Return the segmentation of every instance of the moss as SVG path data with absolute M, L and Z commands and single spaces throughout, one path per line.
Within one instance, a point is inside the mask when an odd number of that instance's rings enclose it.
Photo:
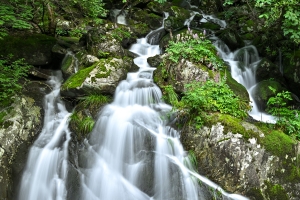
M 220 25 L 214 23 L 208 22 L 206 23 L 201 23 L 199 27 L 200 28 L 212 30 L 219 30 L 221 28 Z
M 280 131 L 275 130 L 270 133 L 266 133 L 264 138 L 262 142 L 265 147 L 267 151 L 271 152 L 271 153 L 280 157 L 284 157 L 286 155 L 291 153 L 293 149 L 293 146 L 295 143 L 289 136 Z
M 232 132 L 234 134 L 241 134 L 245 139 L 254 138 L 252 137 L 257 138 L 258 143 L 260 143 L 261 137 L 260 139 L 259 133 L 252 130 L 246 130 L 242 124 L 242 120 L 234 117 L 230 115 L 226 114 L 217 113 L 213 113 L 213 114 L 208 115 L 205 120 L 205 124 L 203 124 L 210 127 L 213 125 L 217 124 L 218 122 L 222 124 L 224 127 L 224 133 Z
M 254 200 L 259 200 L 264 199 L 264 198 L 260 189 L 256 188 L 251 188 L 246 192 L 246 196 Z
M 56 43 L 56 39 L 53 37 L 42 34 L 35 34 L 31 35 L 13 36 L 7 36 L 0 40 L 0 55 L 6 56 L 10 54 L 13 54 L 15 59 L 22 58 L 24 57 L 24 52 L 28 53 L 33 52 L 35 52 L 38 48 L 41 52 L 45 49 L 51 49 L 54 45 Z
M 78 87 L 80 87 L 84 81 L 89 75 L 89 73 L 96 67 L 94 64 L 93 66 L 80 70 L 75 74 L 74 74 L 69 78 L 66 81 L 62 86 L 62 88 L 63 90 L 70 89 Z
M 61 70 L 64 71 L 68 70 L 68 69 L 71 65 L 73 60 L 72 56 L 67 56 L 66 60 L 65 58 L 64 61 L 61 66 Z
M 267 181 L 263 182 L 265 183 L 267 187 L 265 192 L 269 198 L 269 199 L 274 200 L 289 200 L 289 195 L 288 197 L 287 193 L 283 187 L 277 184 L 273 185 L 273 184 Z
M 221 75 L 223 78 L 226 74 L 227 80 L 226 78 L 226 82 L 228 85 L 233 91 L 236 95 L 240 97 L 241 100 L 249 102 L 250 101 L 248 92 L 247 91 L 245 87 L 239 83 L 234 79 L 232 77 L 230 72 L 226 69 L 225 71 L 221 71 Z
M 0 126 L 2 126 L 4 121 L 3 118 L 8 114 L 5 112 L 0 112 Z

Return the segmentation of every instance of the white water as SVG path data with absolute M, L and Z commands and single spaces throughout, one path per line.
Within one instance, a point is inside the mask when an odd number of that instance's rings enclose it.
M 252 95 L 255 88 L 257 84 L 255 75 L 256 73 L 257 65 L 259 64 L 260 60 L 257 50 L 254 46 L 250 45 L 237 50 L 235 52 L 231 52 L 228 47 L 228 46 L 218 39 L 214 38 L 215 40 L 214 44 L 219 53 L 219 54 L 224 61 L 228 62 L 231 68 L 231 74 L 234 79 L 239 83 L 243 85 L 248 91 L 251 103 L 252 109 L 249 114 L 251 116 L 255 119 L 259 121 L 271 123 L 275 123 L 275 118 L 270 115 L 260 111 L 257 104 L 255 102 Z
M 61 73 L 57 73 L 47 82 L 53 87 L 53 91 L 45 96 L 44 105 L 45 113 L 44 126 L 38 138 L 31 147 L 25 170 L 21 180 L 18 199 L 23 200 L 50 200 L 54 199 L 58 200 L 62 200 L 66 198 L 67 192 L 65 187 L 65 183 L 67 176 L 67 166 L 68 144 L 70 137 L 70 132 L 68 129 L 68 118 L 70 114 L 65 108 L 64 104 L 60 99 L 59 92 L 60 94 L 60 86 L 62 79 Z
M 222 199 L 248 199 L 239 195 L 226 193 L 217 185 L 206 178 L 201 176 L 193 171 L 189 160 L 180 142 L 180 136 L 178 132 L 172 128 L 169 124 L 172 117 L 171 112 L 172 108 L 161 101 L 162 95 L 158 87 L 153 83 L 152 76 L 153 69 L 147 62 L 147 57 L 153 56 L 160 53 L 158 45 L 151 45 L 147 42 L 148 38 L 137 39 L 137 43 L 132 46 L 130 50 L 139 56 L 133 60 L 140 68 L 138 72 L 134 73 L 128 73 L 127 79 L 121 82 L 117 88 L 113 102 L 105 107 L 101 112 L 89 139 L 90 140 L 85 142 L 90 154 L 89 158 L 90 166 L 88 169 L 82 169 L 82 183 L 83 187 L 81 199 L 86 200 L 149 200 L 153 199 L 160 200 L 176 200 L 182 199 L 189 200 L 208 199 L 202 192 L 197 180 L 198 179 L 206 185 L 221 193 Z
M 71 51 L 67 51 L 67 53 L 62 61 L 62 66 L 67 60 L 68 59 L 70 58 L 68 57 L 72 57 L 72 63 L 73 61 L 72 65 L 73 64 L 74 73 L 77 73 L 79 68 L 79 63 L 77 62 L 79 62 L 77 58 L 73 52 Z

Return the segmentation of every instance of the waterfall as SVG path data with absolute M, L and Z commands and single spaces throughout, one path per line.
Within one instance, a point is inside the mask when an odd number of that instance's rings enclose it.
M 186 153 L 183 148 L 180 142 L 180 133 L 171 127 L 172 115 L 172 107 L 166 104 L 162 100 L 162 94 L 160 90 L 153 82 L 152 75 L 155 68 L 151 67 L 147 62 L 148 57 L 160 54 L 159 45 L 152 45 L 147 42 L 152 35 L 152 32 L 144 38 L 137 39 L 137 43 L 132 45 L 130 51 L 137 55 L 133 62 L 140 67 L 137 73 L 127 73 L 127 79 L 121 82 L 118 86 L 115 93 L 114 101 L 102 109 L 98 119 L 88 141 L 86 141 L 86 145 L 89 157 L 88 166 L 86 169 L 82 169 L 82 192 L 80 200 L 116 200 L 120 199 L 125 200 L 161 200 L 170 199 L 175 200 L 184 199 L 188 200 L 209 199 L 198 182 L 201 182 L 220 194 L 222 199 L 248 199 L 236 194 L 229 194 L 224 191 L 217 185 L 194 171 Z
M 54 74 L 48 82 L 53 88 L 52 92 L 45 96 L 44 105 L 45 114 L 44 121 L 44 126 L 39 136 L 31 148 L 25 169 L 21 181 L 18 199 L 23 200 L 39 200 L 43 199 L 48 200 L 54 199 L 58 200 L 62 200 L 66 198 L 67 194 L 65 183 L 67 176 L 68 145 L 70 138 L 70 132 L 68 128 L 68 120 L 70 113 L 68 113 L 63 103 L 60 99 L 60 87 L 62 79 L 62 76 L 60 72 L 55 72 Z
M 215 37 L 213 38 L 215 40 L 214 44 L 222 59 L 230 65 L 232 77 L 239 83 L 243 85 L 248 91 L 251 103 L 252 109 L 249 114 L 255 119 L 264 122 L 275 123 L 274 117 L 263 112 L 259 110 L 259 107 L 254 100 L 253 96 L 253 92 L 254 92 L 257 84 L 255 75 L 257 67 L 260 61 L 261 60 L 255 47 L 256 46 L 250 45 L 246 46 L 233 52 L 232 53 L 226 44 Z
M 144 38 L 138 39 L 136 44 L 131 45 L 130 51 L 137 55 L 133 62 L 140 67 L 137 72 L 127 74 L 127 78 L 118 85 L 113 102 L 103 108 L 88 139 L 84 141 L 88 158 L 83 164 L 84 168 L 77 169 L 80 175 L 80 200 L 178 200 L 182 199 L 189 200 L 217 199 L 230 200 L 246 200 L 247 198 L 237 194 L 229 194 L 216 184 L 204 177 L 196 173 L 190 160 L 180 141 L 180 133 L 172 127 L 173 116 L 171 106 L 166 104 L 162 101 L 162 93 L 153 80 L 153 73 L 155 69 L 147 63 L 147 58 L 160 53 L 159 46 L 147 43 L 156 41 L 149 38 L 155 38 L 154 33 L 160 34 L 160 31 L 154 31 Z M 61 73 L 56 72 L 49 82 L 53 89 L 51 93 L 45 96 L 45 112 L 44 127 L 38 138 L 31 147 L 27 164 L 20 185 L 19 200 L 63 200 L 67 199 L 67 194 L 77 191 L 66 191 L 66 182 L 68 171 L 67 161 L 68 157 L 68 144 L 70 140 L 70 132 L 68 128 L 68 119 L 70 115 L 67 111 L 59 96 L 62 77 Z M 206 190 L 209 186 L 211 194 Z

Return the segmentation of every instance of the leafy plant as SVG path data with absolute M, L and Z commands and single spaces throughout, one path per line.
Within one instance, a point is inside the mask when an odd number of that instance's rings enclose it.
M 91 107 L 96 108 L 96 107 L 98 108 L 103 105 L 106 104 L 111 101 L 111 98 L 107 96 L 99 94 L 91 94 L 87 96 L 82 98 L 81 103 L 82 103 L 84 107 Z
M 300 12 L 299 1 L 297 0 L 291 0 L 287 1 L 283 0 L 256 0 L 256 7 L 261 8 L 263 12 L 260 16 L 260 17 L 265 19 L 265 24 L 267 27 L 274 26 L 274 24 L 278 24 L 282 28 L 284 35 L 289 36 L 295 43 L 299 44 L 300 42 Z
M 178 62 L 182 60 L 180 59 L 186 59 L 193 62 L 198 63 L 207 64 L 205 65 L 209 66 L 213 65 L 215 68 L 220 69 L 223 67 L 223 63 L 221 59 L 217 56 L 217 52 L 215 48 L 209 40 L 205 39 L 204 34 L 200 34 L 200 36 L 196 33 L 197 34 L 193 34 L 192 30 L 189 29 L 186 33 L 178 34 L 175 39 L 174 41 L 170 41 L 166 51 L 169 55 L 168 59 L 172 61 L 177 63 Z
M 0 101 L 4 101 L 10 98 L 17 93 L 22 89 L 22 86 L 20 82 L 19 83 L 20 79 L 27 77 L 27 73 L 31 66 L 24 62 L 24 59 L 20 59 L 15 61 L 12 61 L 12 56 L 10 56 L 6 59 L 1 59 L 0 62 L 0 89 L 1 93 L 0 97 Z
M 164 86 L 163 89 L 163 95 L 164 93 L 163 99 L 172 105 L 176 105 L 178 102 L 178 96 L 176 92 L 175 92 L 173 87 L 170 85 L 166 85 L 168 86 Z
M 112 31 L 112 36 L 119 41 L 121 41 L 125 38 L 129 38 L 131 37 L 131 33 L 127 30 L 126 31 L 125 27 L 119 28 L 121 27 L 117 28 Z
M 283 130 L 286 134 L 291 135 L 295 135 L 299 140 L 300 138 L 300 121 L 299 114 L 300 114 L 299 110 L 296 110 L 292 108 L 292 107 L 288 105 L 288 101 L 292 101 L 291 93 L 287 91 L 284 91 L 276 94 L 276 90 L 274 88 L 270 87 L 269 88 L 276 96 L 269 98 L 268 102 L 267 103 L 267 111 L 274 116 L 278 118 L 276 122 L 277 127 L 278 127 Z
M 237 96 L 234 93 L 225 82 L 227 80 L 223 79 L 221 82 L 217 83 L 211 80 L 209 80 L 204 83 L 196 82 L 186 85 L 187 90 L 184 94 L 179 105 L 179 109 L 183 110 L 190 115 L 190 121 L 196 124 L 196 128 L 200 128 L 203 124 L 207 112 L 218 112 L 231 115 L 238 118 L 243 118 L 247 116 L 247 112 L 251 109 L 247 102 L 244 102 Z

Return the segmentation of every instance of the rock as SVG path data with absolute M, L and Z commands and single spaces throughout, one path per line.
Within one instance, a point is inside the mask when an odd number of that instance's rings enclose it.
M 284 89 L 280 83 L 274 80 L 265 80 L 260 82 L 259 82 L 252 91 L 252 95 L 254 99 L 254 100 L 258 106 L 258 109 L 262 111 L 264 111 L 267 107 L 267 103 L 270 97 L 272 97 L 276 95 L 268 88 L 270 87 L 274 88 L 276 91 L 276 93 L 281 92 L 284 90 Z
M 126 57 L 122 58 L 124 59 L 113 58 L 101 59 L 93 65 L 89 67 L 80 70 L 76 73 L 71 76 L 62 86 L 62 91 L 61 89 L 62 96 L 71 97 L 77 97 L 85 95 L 92 93 L 113 94 L 118 84 L 121 80 L 125 79 L 128 71 L 136 70 L 132 58 Z
M 285 80 L 280 71 L 278 66 L 272 63 L 272 62 L 265 58 L 263 58 L 259 63 L 256 70 L 256 74 L 255 74 L 257 82 L 263 81 L 264 80 L 273 79 L 282 84 L 283 85 L 287 85 Z
M 244 41 L 241 38 L 236 31 L 229 29 L 223 29 L 225 30 L 221 30 L 215 34 L 230 48 L 231 51 L 237 50 L 236 49 L 244 47 L 245 45 Z
M 182 132 L 182 138 L 185 148 L 194 151 L 198 161 L 198 171 L 215 182 L 219 184 L 227 191 L 241 194 L 252 199 L 258 199 L 262 200 L 271 199 L 291 199 L 296 200 L 299 196 L 298 191 L 300 186 L 299 179 L 294 176 L 293 170 L 297 164 L 292 160 L 297 158 L 299 147 L 289 137 L 282 133 L 277 135 L 273 133 L 267 135 L 258 129 L 255 125 L 244 122 L 238 123 L 243 133 L 235 132 L 230 131 L 222 122 L 208 127 L 204 127 L 199 130 L 194 129 L 190 126 Z M 280 153 L 275 154 L 271 149 L 275 145 L 279 145 L 273 150 L 285 147 L 289 147 Z M 286 176 L 292 177 L 291 181 L 287 181 Z M 253 136 L 249 135 L 245 137 L 246 132 L 252 133 Z M 285 140 L 290 141 L 285 144 Z
M 52 48 L 56 43 L 56 39 L 53 37 L 41 34 L 31 34 L 33 35 L 11 36 L 7 36 L 3 38 L 0 42 L 0 55 L 7 56 L 10 54 L 13 54 L 13 59 L 17 59 L 24 58 L 26 63 L 44 68 L 50 68 L 58 64 L 56 61 L 52 59 Z
M 162 64 L 156 67 L 158 68 L 154 71 L 154 79 L 157 84 L 162 88 L 162 86 L 167 85 L 172 85 L 176 92 L 184 92 L 185 90 L 185 84 L 191 83 L 194 81 L 205 82 L 208 78 L 209 80 L 209 75 L 208 71 L 206 67 L 199 64 L 195 64 L 184 59 L 183 59 L 177 63 L 172 62 L 168 64 L 164 69 Z
M 27 96 L 19 95 L 21 96 L 16 96 L 12 99 L 13 103 L 9 106 L 1 110 L 0 129 L 0 199 L 6 200 L 11 199 L 14 194 L 13 190 L 17 188 L 17 180 L 20 179 L 21 172 L 25 165 L 29 147 L 32 143 L 33 139 L 37 136 L 37 131 L 41 128 L 42 122 L 42 116 L 41 107 L 37 106 L 34 99 Z
M 115 24 L 109 23 L 107 23 L 102 27 L 91 29 L 87 34 L 87 49 L 88 53 L 97 57 L 103 54 L 103 53 L 107 53 L 108 55 L 116 57 L 120 57 L 124 56 L 124 50 L 121 44 L 122 40 L 126 38 L 130 37 L 131 33 L 132 33 L 129 27 L 120 24 L 116 25 L 118 27 L 115 27 Z
M 171 8 L 170 15 L 166 20 L 165 18 L 164 26 L 165 30 L 170 31 L 177 31 L 181 29 L 185 26 L 184 24 L 185 20 L 187 20 L 190 16 L 190 11 L 187 10 L 183 8 L 175 6 L 172 6 Z

